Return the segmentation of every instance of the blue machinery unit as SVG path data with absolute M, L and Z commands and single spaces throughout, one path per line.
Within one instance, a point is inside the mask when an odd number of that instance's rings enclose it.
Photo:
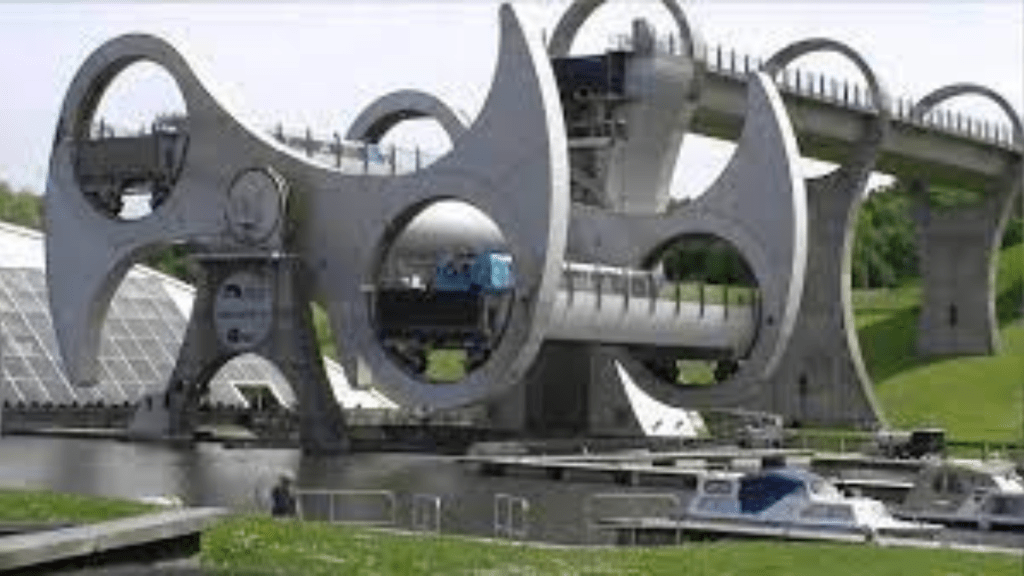
M 451 257 L 442 257 L 435 268 L 432 289 L 445 292 L 477 292 L 498 293 L 512 290 L 514 286 L 514 278 L 511 254 L 496 252 L 487 252 L 475 256 L 471 255 L 458 259 Z

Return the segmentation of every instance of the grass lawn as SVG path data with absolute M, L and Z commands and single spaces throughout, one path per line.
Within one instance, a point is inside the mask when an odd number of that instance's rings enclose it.
M 0 522 L 59 522 L 80 523 L 95 522 L 130 516 L 153 511 L 158 508 L 149 504 L 120 500 L 34 490 L 1 489 L 0 494 Z
M 783 576 L 820 575 L 953 575 L 1020 576 L 1023 562 L 1017 557 L 938 550 L 903 549 L 853 545 L 767 542 L 758 541 L 687 544 L 681 547 L 579 549 L 512 545 L 448 536 L 413 535 L 239 515 L 220 523 L 203 536 L 201 563 L 212 574 L 334 575 L 339 574 L 409 575 L 541 575 L 673 575 L 684 574 Z
M 466 370 L 465 363 L 467 354 L 461 349 L 433 349 L 427 355 L 427 365 L 424 376 L 428 381 L 437 383 L 456 382 L 460 380 L 465 376 Z
M 979 440 L 1020 441 L 1024 415 L 1024 326 L 1019 324 L 1001 329 L 1004 349 L 1000 355 L 985 357 L 948 358 L 915 365 L 876 382 L 876 392 L 892 425 L 899 427 L 937 425 L 946 428 L 952 437 L 959 440 Z
M 684 385 L 694 385 L 701 386 L 712 385 L 716 383 L 714 373 L 715 363 L 710 361 L 696 360 L 677 360 L 676 364 L 679 371 L 679 378 L 677 383 Z
M 854 292 L 857 328 L 864 360 L 875 384 L 875 391 L 891 424 L 901 428 L 930 425 L 943 426 L 956 440 L 1021 441 L 1024 428 L 1024 325 L 1019 320 L 1022 292 L 1021 274 L 1024 267 L 1024 244 L 1003 250 L 997 285 L 997 312 L 1001 325 L 1002 351 L 992 356 L 921 358 L 915 352 L 920 286 L 913 284 L 892 290 L 858 290 Z
M 642 548 L 599 548 L 585 549 L 512 544 L 446 535 L 416 535 L 239 514 L 219 522 L 203 534 L 200 557 L 203 573 L 212 576 L 275 574 L 280 576 L 351 575 L 558 575 L 672 575 L 681 574 L 785 576 L 901 575 L 1016 576 L 1022 572 L 1021 557 L 942 550 L 918 550 L 856 545 L 746 541 L 686 544 L 680 547 Z M 152 511 L 154 506 L 110 499 L 24 490 L 0 490 L 0 521 L 44 521 L 93 522 Z

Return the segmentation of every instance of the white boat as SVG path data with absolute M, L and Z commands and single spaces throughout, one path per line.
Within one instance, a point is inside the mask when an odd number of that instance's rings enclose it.
M 859 534 L 872 538 L 880 535 L 929 537 L 942 529 L 940 525 L 898 519 L 892 515 L 882 502 L 871 498 L 844 496 L 834 485 L 813 472 L 794 468 L 780 468 L 749 474 L 723 472 L 704 475 L 698 481 L 697 493 L 687 508 L 688 519 L 732 522 L 742 527 L 759 526 L 774 528 L 783 527 L 809 532 L 833 532 Z
M 896 512 L 898 516 L 960 526 L 970 526 L 982 529 L 1005 529 L 1024 532 L 1024 479 L 1016 472 L 1013 463 L 1003 460 L 970 460 L 948 459 L 929 463 L 920 470 L 902 505 Z

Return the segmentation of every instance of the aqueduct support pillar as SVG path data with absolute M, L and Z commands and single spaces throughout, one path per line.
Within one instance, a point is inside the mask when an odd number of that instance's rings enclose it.
M 999 247 L 1008 214 L 1019 187 L 1004 186 L 1002 190 L 988 196 L 978 205 L 965 208 L 938 210 L 929 205 L 927 184 L 919 181 L 912 184 L 922 290 L 921 310 L 918 323 L 917 352 L 924 356 L 947 355 L 984 355 L 997 353 L 1000 345 L 998 320 L 996 314 L 995 297 Z
M 993 354 L 999 350 L 999 336 L 995 302 L 996 278 L 1000 243 L 1014 200 L 1020 192 L 1023 166 L 1019 159 L 1008 161 L 1002 176 L 992 182 L 981 203 L 965 208 L 938 210 L 931 207 L 927 177 L 923 175 L 911 182 L 923 293 L 918 326 L 917 351 L 923 356 L 962 354 Z M 911 111 L 912 117 L 921 120 L 932 109 L 945 100 L 963 95 L 976 95 L 990 99 L 1002 109 L 1013 125 L 1013 143 L 1019 146 L 1024 142 L 1024 130 L 1020 117 L 1004 98 L 986 87 L 970 84 L 954 84 L 936 90 L 920 100 Z
M 795 43 L 776 53 L 765 65 L 766 72 L 775 75 L 796 58 L 813 51 L 834 51 L 850 59 L 865 77 L 877 113 L 865 122 L 862 139 L 851 151 L 845 164 L 826 175 L 807 180 L 807 276 L 793 333 L 778 366 L 765 382 L 771 391 L 771 401 L 766 409 L 782 414 L 796 422 L 818 425 L 868 426 L 884 420 L 874 395 L 873 385 L 864 365 L 854 322 L 851 297 L 851 255 L 859 210 L 866 193 L 865 189 L 879 150 L 889 132 L 890 114 L 889 97 L 872 69 L 856 51 L 841 43 L 825 39 L 812 39 Z
M 862 359 L 852 311 L 850 284 L 850 257 L 854 231 L 871 163 L 854 168 L 842 169 L 829 175 L 807 181 L 808 227 L 808 248 L 807 277 L 793 334 L 778 367 L 764 384 L 770 389 L 771 401 L 764 409 L 782 414 L 793 421 L 805 424 L 832 426 L 838 425 L 864 427 L 883 419 L 873 392 L 873 386 Z

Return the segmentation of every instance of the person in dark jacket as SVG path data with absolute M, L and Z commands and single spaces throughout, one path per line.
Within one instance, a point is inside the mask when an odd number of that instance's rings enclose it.
M 273 488 L 271 492 L 271 497 L 272 505 L 271 512 L 272 516 L 294 516 L 296 513 L 296 501 L 292 489 L 292 478 L 286 474 L 281 474 L 279 481 Z

